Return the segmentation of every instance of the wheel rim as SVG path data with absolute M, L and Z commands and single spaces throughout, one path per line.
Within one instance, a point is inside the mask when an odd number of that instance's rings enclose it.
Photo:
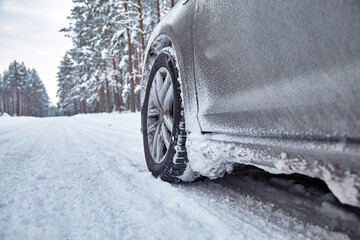
M 147 132 L 149 148 L 153 159 L 157 164 L 163 162 L 168 151 L 170 146 L 174 117 L 174 96 L 172 80 L 171 76 L 169 72 L 165 67 L 161 67 L 156 73 L 153 80 L 149 95 L 149 100 L 147 112 Z

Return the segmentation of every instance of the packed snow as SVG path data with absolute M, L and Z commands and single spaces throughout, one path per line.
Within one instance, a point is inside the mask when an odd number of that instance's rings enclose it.
M 240 166 L 232 174 L 216 180 L 202 179 L 194 183 L 180 184 L 170 184 L 154 178 L 147 170 L 142 149 L 142 137 L 140 131 L 140 113 L 78 115 L 71 117 L 37 118 L 29 117 L 0 117 L 0 239 L 265 239 L 360 239 L 360 209 L 340 204 L 327 188 L 323 182 L 297 175 L 273 175 L 253 167 Z
M 347 204 L 360 207 L 360 178 L 355 168 L 346 169 L 344 162 L 344 168 L 340 168 L 333 165 L 333 163 L 325 161 L 311 161 L 301 156 L 289 156 L 285 151 L 278 154 L 271 153 L 272 148 L 268 148 L 274 143 L 265 138 L 256 139 L 243 137 L 230 136 L 223 134 L 197 134 L 191 133 L 187 139 L 187 149 L 191 167 L 194 171 L 212 179 L 224 176 L 225 173 L 231 173 L 233 170 L 233 166 L 239 163 L 253 165 L 272 173 L 298 173 L 313 177 L 322 179 L 341 202 Z M 335 154 L 334 149 L 340 152 L 345 143 L 337 142 L 325 144 L 321 143 L 320 147 L 326 147 L 326 153 L 330 153 Z M 250 145 L 250 147 L 245 144 L 241 144 L 242 141 L 246 143 L 250 141 L 253 143 L 259 143 L 255 147 Z M 281 147 L 287 146 L 285 142 L 281 142 Z M 313 146 L 319 147 L 311 143 L 305 143 Z M 260 147 L 266 146 L 265 150 Z

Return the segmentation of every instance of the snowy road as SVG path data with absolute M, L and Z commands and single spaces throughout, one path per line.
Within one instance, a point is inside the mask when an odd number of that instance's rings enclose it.
M 232 175 L 213 181 L 206 179 L 195 183 L 172 185 L 153 178 L 147 170 L 143 157 L 139 114 L 98 114 L 56 118 L 18 118 L 4 117 L 0 118 L 0 239 L 263 239 L 360 239 L 360 210 L 339 204 L 325 186 L 320 182 L 297 176 L 280 176 L 268 174 L 255 168 L 241 167 Z

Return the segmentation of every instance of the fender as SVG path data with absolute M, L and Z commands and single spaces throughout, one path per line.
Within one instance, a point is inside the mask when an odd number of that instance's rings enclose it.
M 185 115 L 187 132 L 199 132 L 201 131 L 197 116 L 198 109 L 195 77 L 194 72 L 194 58 L 193 41 L 194 41 L 192 28 L 193 29 L 195 5 L 195 1 L 190 1 L 184 5 L 179 2 L 161 22 L 155 28 L 149 39 L 145 53 L 145 59 L 143 67 L 143 76 L 141 86 L 141 106 L 143 106 L 144 95 L 143 94 L 147 84 L 149 74 L 153 63 L 160 50 L 166 47 L 172 47 L 176 53 L 177 62 L 179 69 L 179 74 L 181 81 L 181 85 L 182 89 Z M 187 21 L 180 21 L 180 19 L 187 19 Z

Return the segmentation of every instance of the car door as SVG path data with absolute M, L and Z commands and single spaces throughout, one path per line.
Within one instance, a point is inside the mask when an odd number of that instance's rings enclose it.
M 203 132 L 212 132 L 229 133 L 250 136 L 274 136 L 336 138 L 360 138 L 360 132 L 360 6 L 359 1 L 292 0 L 259 1 L 255 0 L 196 0 L 194 35 L 194 62 L 198 104 L 198 117 Z

